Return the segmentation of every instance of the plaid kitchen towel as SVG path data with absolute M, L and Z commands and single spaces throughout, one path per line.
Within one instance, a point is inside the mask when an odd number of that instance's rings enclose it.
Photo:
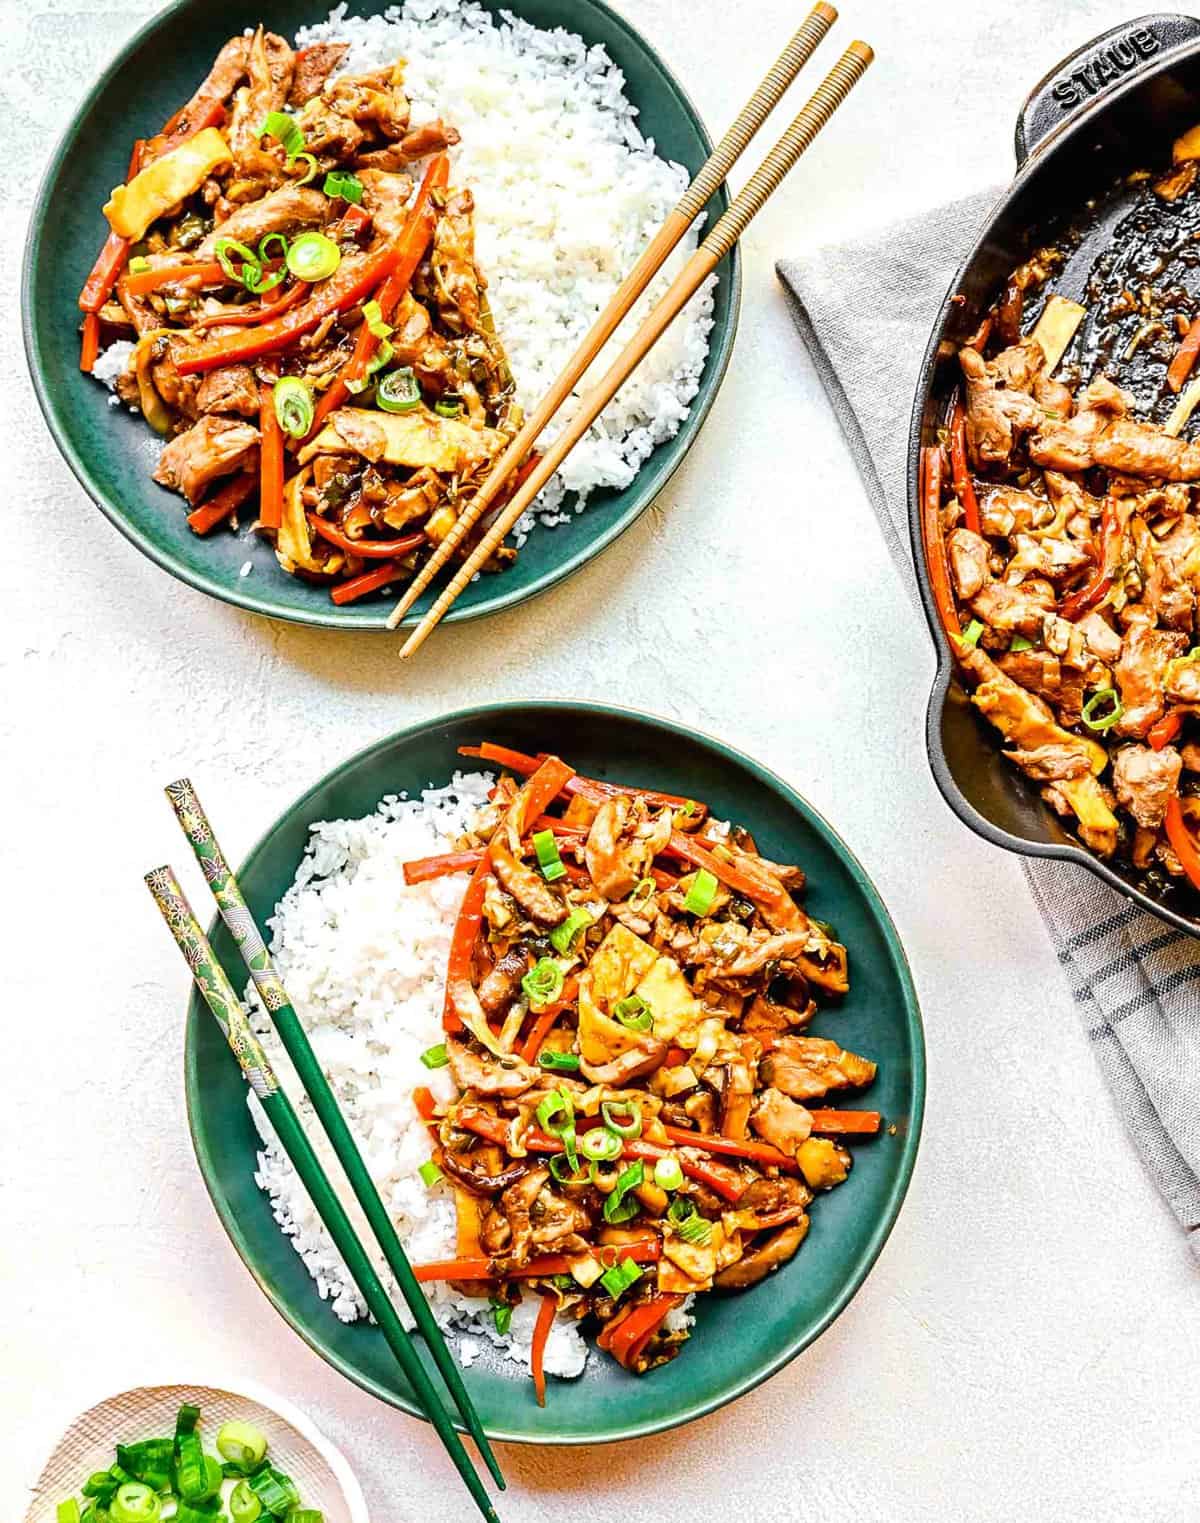
M 1200 941 L 1168 929 L 1076 864 L 1022 858 L 1023 866 L 1116 1103 L 1154 1181 L 1200 1252 Z M 930 328 L 961 258 L 996 197 L 987 192 L 920 215 L 863 238 L 778 265 L 797 322 L 859 468 L 895 564 L 915 604 L 919 604 L 907 529 L 905 462 L 910 406 Z

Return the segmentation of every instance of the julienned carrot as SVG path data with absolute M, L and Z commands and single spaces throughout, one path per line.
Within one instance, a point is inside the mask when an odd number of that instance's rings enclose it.
M 536 1062 L 542 1046 L 557 1020 L 578 996 L 578 979 L 572 977 L 565 981 L 559 998 L 538 1015 L 525 1042 L 519 1050 L 519 1055 L 524 1062 L 531 1064 Z
M 981 526 L 978 504 L 967 461 L 965 433 L 965 409 L 961 397 L 956 399 L 951 421 L 950 438 L 950 449 L 952 478 L 955 494 L 963 509 L 965 526 L 970 530 L 978 534 Z
M 944 629 L 956 650 L 961 627 L 951 588 L 947 555 L 940 516 L 942 475 L 942 455 L 940 445 L 925 447 L 921 453 L 921 475 L 920 488 L 922 537 L 932 594 Z
M 259 475 L 252 471 L 245 471 L 235 477 L 191 513 L 187 519 L 188 526 L 198 535 L 204 535 L 229 518 L 252 494 L 259 486 Z
M 671 1141 L 677 1145 L 694 1147 L 706 1152 L 722 1154 L 784 1168 L 790 1166 L 794 1167 L 794 1161 L 781 1151 L 768 1144 L 727 1138 L 722 1136 L 690 1132 L 686 1129 L 667 1125 L 664 1129 Z
M 354 601 L 386 586 L 401 574 L 402 568 L 399 561 L 389 561 L 375 569 L 340 583 L 331 590 L 331 601 L 340 606 Z
M 185 264 L 155 267 L 148 270 L 132 272 L 124 276 L 122 289 L 132 296 L 146 295 L 166 285 L 192 280 L 201 286 L 215 286 L 233 283 L 230 277 L 219 263 L 214 261 L 191 261 Z
M 640 797 L 661 807 L 684 808 L 690 805 L 701 814 L 707 812 L 707 806 L 697 800 L 651 790 L 594 779 L 577 774 L 564 788 L 568 793 L 579 794 L 598 802 L 618 794 L 633 797 Z M 516 773 L 527 776 L 534 772 L 543 758 L 526 754 L 512 748 L 484 741 L 480 746 L 459 746 L 460 755 L 491 761 Z
M 285 291 L 282 287 L 276 287 L 281 294 L 273 300 L 274 292 L 267 294 L 258 305 L 252 305 L 229 311 L 204 314 L 193 323 L 193 328 L 199 330 L 219 326 L 244 326 L 256 324 L 278 316 L 298 303 L 306 294 L 308 289 L 304 282 L 298 281 Z
M 524 1266 L 504 1271 L 497 1271 L 488 1257 L 463 1257 L 413 1266 L 415 1275 L 419 1282 L 426 1283 L 445 1280 L 525 1279 L 547 1277 L 570 1272 L 570 1257 L 556 1253 L 529 1260 Z M 597 1250 L 597 1255 L 608 1268 L 619 1262 L 651 1263 L 659 1260 L 662 1254 L 661 1241 L 656 1237 L 648 1237 L 643 1241 L 603 1247 Z
M 111 294 L 117 279 L 127 259 L 130 246 L 129 241 L 110 231 L 105 243 L 81 291 L 78 301 L 79 309 L 89 313 L 98 313 Z M 135 142 L 126 179 L 132 179 L 141 166 L 145 145 L 140 139 Z
M 325 519 L 314 513 L 308 513 L 308 521 L 316 533 L 328 542 L 348 553 L 367 559 L 390 559 L 400 557 L 419 547 L 426 539 L 425 531 L 417 531 L 408 535 L 385 541 L 372 541 L 355 539 L 343 533 Z
M 97 313 L 88 312 L 83 319 L 81 340 L 80 371 L 86 374 L 92 373 L 99 351 L 100 319 Z
M 675 1294 L 661 1294 L 631 1308 L 623 1315 L 608 1324 L 599 1341 L 624 1368 L 632 1370 L 648 1342 L 658 1330 L 669 1313 L 683 1303 L 683 1297 Z
M 1165 826 L 1168 840 L 1193 887 L 1200 889 L 1200 854 L 1185 822 L 1179 797 L 1176 793 L 1168 802 L 1165 815 Z
M 881 1121 L 880 1113 L 872 1111 L 821 1109 L 810 1110 L 814 1133 L 833 1135 L 872 1135 L 880 1131 Z
M 547 1291 L 542 1294 L 541 1304 L 535 1324 L 531 1346 L 531 1371 L 537 1403 L 542 1408 L 546 1403 L 546 1389 L 544 1369 L 544 1354 L 558 1305 L 558 1295 L 553 1291 Z
M 460 872 L 473 871 L 479 864 L 484 855 L 483 849 L 476 849 L 413 860 L 403 864 L 404 883 L 411 885 L 432 881 Z
M 1168 368 L 1166 375 L 1167 384 L 1173 392 L 1179 392 L 1191 373 L 1200 352 L 1200 316 L 1191 324 Z
M 454 1033 L 462 1030 L 462 1023 L 457 1013 L 454 999 L 455 987 L 465 981 L 470 982 L 472 958 L 482 921 L 483 906 L 490 869 L 487 852 L 481 855 L 463 899 L 453 933 L 447 967 L 446 988 L 443 1011 L 443 1027 L 447 1032 Z
M 396 306 L 406 292 L 432 238 L 434 221 L 431 199 L 434 190 L 442 188 L 448 183 L 449 163 L 447 155 L 439 153 L 429 164 L 396 246 L 396 264 L 381 285 L 376 297 L 382 322 L 389 322 Z M 346 402 L 351 394 L 351 384 L 365 380 L 368 366 L 378 347 L 379 340 L 365 320 L 360 326 L 352 356 L 320 399 L 307 438 L 314 438 L 327 416 Z
M 282 522 L 284 485 L 284 456 L 283 433 L 275 409 L 273 387 L 263 382 L 260 387 L 260 499 L 259 522 L 264 530 L 278 530 Z
M 429 1121 L 435 1116 L 436 1102 L 430 1089 L 424 1085 L 413 1089 L 412 1096 L 415 1108 L 422 1120 Z
M 786 892 L 780 882 L 766 874 L 757 873 L 729 863 L 707 849 L 692 837 L 675 830 L 669 840 L 666 854 L 679 857 L 694 866 L 706 869 L 736 893 L 754 902 L 773 902 Z

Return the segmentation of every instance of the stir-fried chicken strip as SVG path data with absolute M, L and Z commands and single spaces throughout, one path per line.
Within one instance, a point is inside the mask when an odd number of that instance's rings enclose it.
M 445 1055 L 458 1097 L 430 1115 L 436 1156 L 455 1183 L 461 1259 L 443 1268 L 454 1281 L 495 1284 L 506 1303 L 551 1277 L 570 1315 L 600 1325 L 600 1345 L 636 1374 L 674 1357 L 687 1335 L 665 1319 L 684 1297 L 710 1289 L 748 1287 L 785 1263 L 802 1243 L 814 1190 L 830 1189 L 848 1176 L 850 1155 L 822 1134 L 875 1130 L 876 1113 L 808 1107 L 831 1092 L 871 1085 L 876 1065 L 829 1038 L 797 1034 L 848 988 L 846 950 L 796 902 L 807 883 L 801 869 L 762 854 L 746 831 L 709 820 L 702 805 L 576 777 L 561 760 L 504 754 L 527 782 L 503 778 L 453 854 L 406 868 L 423 880 L 476 863 L 449 958 Z

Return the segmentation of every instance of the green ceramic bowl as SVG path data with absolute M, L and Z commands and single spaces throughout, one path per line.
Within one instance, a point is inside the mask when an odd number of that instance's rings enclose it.
M 293 622 L 329 627 L 383 630 L 390 602 L 376 597 L 338 609 L 326 590 L 282 574 L 268 544 L 221 532 L 199 540 L 186 526 L 183 501 L 150 479 L 160 443 L 136 415 L 109 407 L 107 390 L 78 371 L 77 295 L 108 230 L 100 210 L 112 186 L 124 178 L 131 141 L 150 135 L 188 98 L 227 37 L 260 20 L 285 36 L 325 18 L 334 0 L 178 0 L 136 34 L 89 92 L 56 150 L 37 199 L 24 259 L 23 312 L 26 351 L 40 405 L 61 452 L 89 496 L 122 533 L 157 564 L 203 592 L 253 612 Z M 606 547 L 648 507 L 678 467 L 713 403 L 730 358 L 740 299 L 740 264 L 737 250 L 720 266 L 709 355 L 688 417 L 675 438 L 659 447 L 624 491 L 597 491 L 584 515 L 530 539 L 512 570 L 476 580 L 458 600 L 449 620 L 469 619 L 515 605 L 563 579 Z M 653 138 L 660 153 L 696 173 L 712 145 L 691 101 L 656 53 L 604 0 L 481 0 L 492 10 L 508 9 L 540 27 L 564 26 L 606 49 L 623 72 L 644 133 Z M 383 0 L 350 0 L 351 15 L 383 9 Z M 419 602 L 405 624 L 415 623 L 433 599 Z M 727 203 L 723 191 L 708 208 L 717 216 Z M 239 569 L 248 558 L 254 571 L 243 579 Z
M 384 794 L 446 783 L 458 764 L 457 746 L 487 738 L 529 751 L 553 747 L 583 772 L 705 798 L 717 815 L 746 823 L 768 857 L 801 863 L 810 876 L 807 904 L 814 915 L 833 923 L 850 950 L 851 992 L 840 1009 L 822 1015 L 816 1029 L 879 1061 L 879 1075 L 866 1100 L 884 1113 L 887 1131 L 853 1146 L 855 1165 L 848 1183 L 815 1203 L 809 1237 L 795 1260 L 766 1281 L 741 1295 L 700 1297 L 694 1336 L 675 1362 L 639 1380 L 603 1356 L 593 1356 L 582 1380 L 551 1381 L 547 1407 L 538 1409 L 530 1381 L 476 1366 L 466 1380 L 487 1431 L 499 1440 L 561 1444 L 609 1441 L 662 1431 L 707 1413 L 742 1394 L 779 1369 L 827 1328 L 862 1284 L 899 1212 L 917 1152 L 924 1098 L 924 1049 L 919 1009 L 905 958 L 886 909 L 859 864 L 826 822 L 781 779 L 729 747 L 666 721 L 596 704 L 490 705 L 453 714 L 392 736 L 349 759 L 291 806 L 252 851 L 239 877 L 250 906 L 261 925 L 293 879 L 313 822 L 370 813 Z M 339 1323 L 321 1298 L 252 1178 L 257 1143 L 239 1073 L 211 1017 L 192 999 L 187 1022 L 186 1085 L 191 1130 L 202 1174 L 223 1224 L 252 1275 L 290 1325 L 336 1369 L 381 1399 L 419 1416 L 410 1392 L 376 1328 Z M 241 983 L 236 949 L 222 926 L 209 930 L 218 955 Z

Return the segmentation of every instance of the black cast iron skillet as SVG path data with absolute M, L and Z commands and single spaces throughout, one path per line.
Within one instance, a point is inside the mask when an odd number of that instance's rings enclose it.
M 1187 886 L 1153 880 L 1118 862 L 1107 863 L 1084 849 L 1043 802 L 1036 786 L 1003 759 L 998 735 L 973 709 L 955 676 L 955 666 L 935 607 L 922 543 L 919 494 L 919 450 L 933 441 L 961 377 L 955 354 L 1014 270 L 1033 250 L 1067 233 L 1075 250 L 1052 286 L 1063 294 L 1082 299 L 1084 281 L 1102 252 L 1123 245 L 1115 230 L 1128 219 L 1139 191 L 1117 183 L 1132 171 L 1169 162 L 1171 139 L 1200 120 L 1200 19 L 1179 15 L 1149 15 L 1113 29 L 1071 54 L 1036 86 L 1021 109 L 1014 138 L 1019 171 L 956 275 L 936 320 L 924 360 L 911 423 L 907 479 L 911 543 L 927 619 L 937 648 L 938 668 L 927 713 L 927 745 L 934 776 L 949 805 L 968 826 L 984 838 L 1015 853 L 1079 862 L 1150 912 L 1182 930 L 1200 935 L 1200 897 Z M 1158 394 L 1163 372 L 1162 362 L 1138 357 L 1127 366 L 1103 367 L 1147 405 Z M 1200 240 L 1195 267 L 1186 284 L 1200 293 Z

